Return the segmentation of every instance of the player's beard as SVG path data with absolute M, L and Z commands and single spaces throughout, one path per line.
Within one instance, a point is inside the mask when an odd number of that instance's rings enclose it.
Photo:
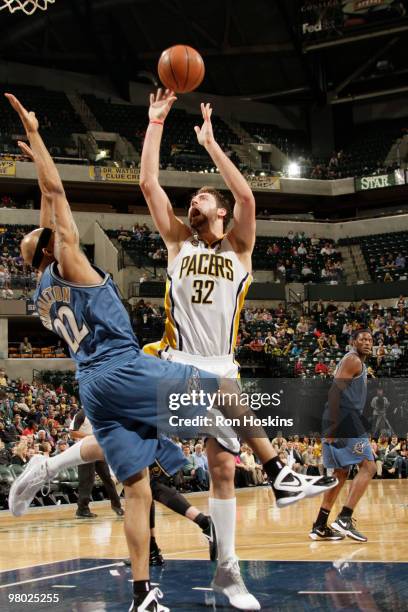
M 208 224 L 208 218 L 203 214 L 201 213 L 197 214 L 197 213 L 193 215 L 190 215 L 190 227 L 198 232 L 204 230 Z

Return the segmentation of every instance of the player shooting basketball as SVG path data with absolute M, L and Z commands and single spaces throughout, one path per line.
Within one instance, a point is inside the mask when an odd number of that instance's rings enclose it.
M 168 278 L 165 303 L 167 317 L 164 336 L 159 344 L 145 346 L 145 351 L 176 362 L 191 364 L 225 379 L 238 377 L 238 364 L 233 360 L 241 310 L 252 278 L 251 258 L 256 234 L 255 200 L 248 183 L 215 140 L 211 121 L 212 109 L 209 104 L 200 104 L 204 124 L 195 127 L 198 143 L 204 147 L 223 178 L 235 201 L 232 215 L 228 201 L 215 188 L 203 187 L 192 197 L 188 213 L 189 226 L 175 216 L 170 202 L 159 182 L 159 164 L 160 148 L 165 120 L 176 98 L 171 90 L 150 95 L 149 122 L 142 153 L 140 184 L 156 226 L 164 241 L 168 251 Z M 234 485 L 235 465 L 234 453 L 240 453 L 238 439 L 209 438 L 206 443 L 211 480 L 209 508 L 216 532 L 218 545 L 218 566 L 212 585 L 213 589 L 226 595 L 233 606 L 245 610 L 259 609 L 259 603 L 247 590 L 241 577 L 235 549 L 236 502 Z M 316 494 L 334 486 L 336 481 L 318 477 L 309 482 L 302 477 L 297 481 L 289 469 L 283 466 L 266 438 L 250 438 L 249 442 L 264 465 L 280 507 L 293 503 L 306 496 Z M 231 215 L 233 219 L 232 229 L 227 229 Z

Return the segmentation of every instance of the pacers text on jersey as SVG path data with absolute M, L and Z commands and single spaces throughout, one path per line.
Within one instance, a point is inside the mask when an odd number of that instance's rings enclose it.
M 233 281 L 234 279 L 234 272 L 233 263 L 231 259 L 212 253 L 200 253 L 183 257 L 181 264 L 179 276 L 180 279 L 190 275 L 206 275 Z

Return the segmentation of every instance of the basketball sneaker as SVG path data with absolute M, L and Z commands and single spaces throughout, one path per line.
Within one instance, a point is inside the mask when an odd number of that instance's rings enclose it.
M 165 563 L 165 561 L 162 554 L 160 549 L 158 547 L 155 549 L 150 550 L 149 561 L 149 565 L 152 566 L 163 566 Z
M 208 542 L 210 559 L 212 561 L 217 561 L 217 542 L 215 530 L 212 520 L 210 516 L 208 516 L 208 526 L 201 531 Z
M 26 513 L 35 496 L 42 487 L 50 481 L 50 476 L 47 467 L 47 458 L 42 455 L 34 455 L 30 460 L 23 472 L 16 479 L 11 486 L 8 501 L 10 511 L 15 516 L 21 516 Z
M 237 559 L 233 559 L 217 566 L 216 572 L 213 580 L 211 586 L 214 592 L 222 594 L 227 597 L 231 606 L 240 610 L 260 610 L 261 606 L 255 597 L 249 593 L 245 585 L 240 571 L 239 564 Z
M 309 536 L 312 540 L 316 540 L 337 541 L 342 540 L 346 537 L 343 534 L 337 531 L 326 525 L 324 526 L 314 524 L 312 529 L 309 534 Z
M 331 525 L 332 528 L 349 537 L 355 540 L 362 542 L 367 542 L 368 538 L 362 534 L 358 531 L 355 525 L 355 518 L 347 516 L 342 516 L 341 513 Z
M 284 466 L 275 479 L 272 484 L 272 488 L 275 494 L 277 506 L 283 508 L 305 498 L 313 497 L 321 494 L 328 490 L 337 486 L 338 482 L 337 478 L 325 476 L 308 476 L 296 473 L 287 466 Z
M 148 592 L 144 600 L 136 606 L 134 600 L 133 600 L 128 612 L 170 612 L 170 609 L 160 604 L 159 599 L 163 599 L 163 595 L 159 588 L 156 587 Z

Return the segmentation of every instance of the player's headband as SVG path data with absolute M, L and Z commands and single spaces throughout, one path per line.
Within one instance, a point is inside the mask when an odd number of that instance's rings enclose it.
M 34 253 L 31 265 L 35 268 L 38 269 L 41 264 L 42 260 L 44 256 L 43 249 L 47 247 L 49 242 L 52 235 L 52 230 L 49 228 L 44 228 L 41 233 Z

